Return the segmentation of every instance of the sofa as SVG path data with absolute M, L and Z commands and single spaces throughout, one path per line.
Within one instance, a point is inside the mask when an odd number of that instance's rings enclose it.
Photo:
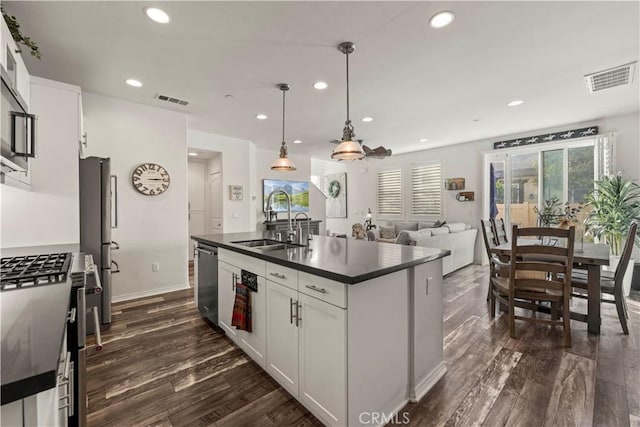
M 391 222 L 385 225 L 380 225 L 375 229 L 369 230 L 367 234 L 368 240 L 395 244 L 401 244 L 450 250 L 451 254 L 443 259 L 443 275 L 448 274 L 458 269 L 473 263 L 475 243 L 478 231 L 468 224 L 460 223 L 450 223 L 435 221 L 423 221 L 421 222 Z

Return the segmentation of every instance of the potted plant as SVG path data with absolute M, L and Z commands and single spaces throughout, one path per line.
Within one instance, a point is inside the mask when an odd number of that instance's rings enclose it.
M 596 189 L 586 196 L 587 205 L 592 208 L 585 220 L 586 231 L 599 241 L 603 241 L 610 245 L 612 258 L 609 269 L 613 270 L 617 265 L 631 222 L 640 219 L 640 186 L 634 182 L 624 178 L 620 173 L 614 176 L 604 177 L 596 182 Z M 628 295 L 632 278 L 634 261 L 630 260 L 623 282 L 624 294 Z M 635 246 L 640 246 L 640 237 L 635 236 Z

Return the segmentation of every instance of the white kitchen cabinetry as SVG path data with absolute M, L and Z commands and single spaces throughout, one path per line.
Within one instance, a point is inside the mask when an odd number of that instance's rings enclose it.
M 347 425 L 347 381 L 346 334 L 347 330 L 346 317 L 346 310 L 301 293 L 299 293 L 299 376 L 300 380 L 299 395 L 301 402 L 315 414 L 322 414 L 321 419 L 327 420 L 334 425 Z
M 267 371 L 288 391 L 294 396 L 298 397 L 298 323 L 295 318 L 296 314 L 296 306 L 298 298 L 298 292 L 290 288 L 268 280 L 267 285 Z
M 13 39 L 5 21 L 1 18 L 1 36 L 0 63 L 9 80 L 8 84 L 14 91 L 18 93 L 26 111 L 30 113 L 30 77 L 27 69 L 21 56 L 20 49 Z
M 222 249 L 219 251 L 218 272 L 218 319 L 219 327 L 223 329 L 226 335 L 262 367 L 266 368 L 267 311 L 267 290 L 266 281 L 264 277 L 264 261 L 258 263 L 254 258 L 250 261 L 251 266 L 247 266 L 241 254 L 234 254 L 230 256 L 229 252 Z M 231 325 L 235 300 L 235 284 L 241 280 L 241 272 L 242 268 L 259 276 L 257 282 L 258 292 L 251 292 L 252 332 L 242 331 Z
M 231 326 L 233 307 L 235 299 L 235 283 L 240 274 L 240 268 L 228 264 L 219 260 L 218 265 L 218 315 L 219 327 L 223 329 L 227 336 L 234 342 L 238 343 L 238 332 L 235 327 Z
M 252 326 L 252 332 L 238 331 L 239 341 L 239 346 L 264 369 L 266 366 L 266 339 L 267 335 L 266 302 L 267 298 L 266 296 L 267 288 L 265 278 L 258 276 L 257 284 L 258 292 L 251 292 L 251 304 Z

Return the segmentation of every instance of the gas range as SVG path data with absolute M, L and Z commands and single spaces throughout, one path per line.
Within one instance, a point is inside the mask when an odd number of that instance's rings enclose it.
M 72 253 L 56 253 L 50 254 L 18 256 L 1 258 L 0 263 L 0 289 L 4 291 L 7 290 L 61 283 L 67 280 L 72 258 Z

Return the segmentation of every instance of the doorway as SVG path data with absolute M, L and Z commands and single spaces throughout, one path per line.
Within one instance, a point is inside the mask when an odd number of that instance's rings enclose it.
M 222 192 L 222 153 L 213 151 L 189 148 L 188 153 L 188 233 L 189 271 L 192 278 L 195 243 L 190 236 L 217 233 L 223 233 L 222 210 L 223 203 Z

